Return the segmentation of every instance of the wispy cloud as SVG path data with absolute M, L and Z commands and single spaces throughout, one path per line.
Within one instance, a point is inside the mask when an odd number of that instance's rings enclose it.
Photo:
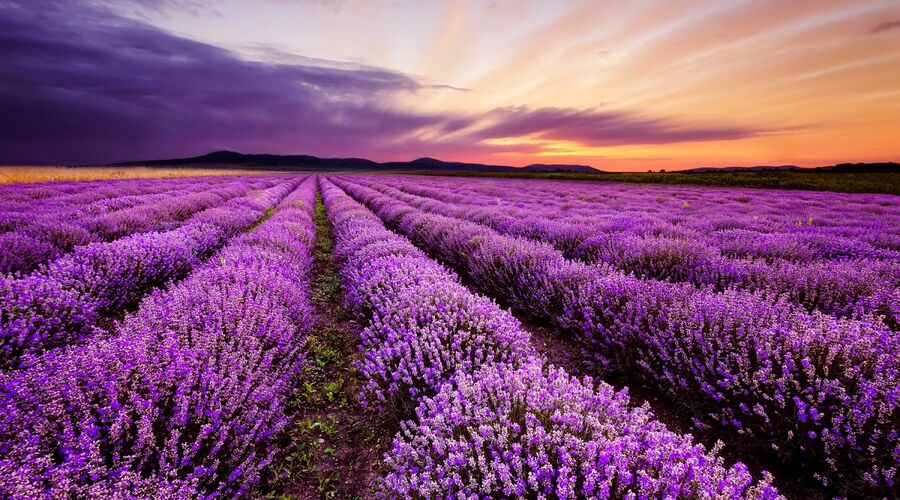
M 611 111 L 600 111 L 593 109 L 582 110 L 566 108 L 548 108 L 530 109 L 523 107 L 497 109 L 485 115 L 486 119 L 494 121 L 493 125 L 488 126 L 474 134 L 481 139 L 490 139 L 510 137 L 531 136 L 535 138 L 577 141 L 590 146 L 605 146 L 629 144 L 664 144 L 678 142 L 719 140 L 749 137 L 760 131 L 750 128 L 681 123 L 676 120 L 640 117 L 632 113 Z
M 876 25 L 871 28 L 870 33 L 874 34 L 896 29 L 900 29 L 900 19 L 895 20 L 882 22 Z

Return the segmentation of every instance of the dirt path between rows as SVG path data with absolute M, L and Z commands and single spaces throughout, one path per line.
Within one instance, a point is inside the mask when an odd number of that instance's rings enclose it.
M 354 363 L 359 357 L 357 349 L 360 326 L 350 318 L 343 307 L 338 272 L 332 258 L 332 228 L 327 218 L 321 198 L 317 197 L 315 216 L 317 232 L 313 278 L 312 300 L 318 314 L 318 325 L 309 339 L 307 368 L 298 378 L 300 382 L 291 404 L 293 422 L 288 431 L 292 452 L 273 466 L 277 478 L 268 496 L 274 498 L 319 499 L 369 499 L 382 474 L 382 458 L 398 428 L 398 421 L 389 414 L 361 406 L 358 396 L 362 382 Z

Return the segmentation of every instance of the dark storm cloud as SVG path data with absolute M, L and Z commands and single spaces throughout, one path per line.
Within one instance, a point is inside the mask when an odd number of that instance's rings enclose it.
M 440 119 L 395 111 L 380 103 L 393 93 L 419 90 L 419 84 L 408 76 L 372 68 L 340 68 L 295 64 L 266 64 L 241 60 L 226 50 L 185 39 L 96 9 L 73 8 L 61 2 L 0 3 L 0 116 L 0 162 L 95 162 L 201 152 L 215 148 L 337 151 L 343 148 L 359 148 L 369 142 L 437 123 Z

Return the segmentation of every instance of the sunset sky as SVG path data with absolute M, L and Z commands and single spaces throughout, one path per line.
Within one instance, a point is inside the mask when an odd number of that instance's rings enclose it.
M 796 164 L 810 166 L 847 162 L 900 161 L 900 1 L 668 1 L 486 0 L 482 1 L 272 0 L 247 1 L 163 0 L 0 0 L 0 164 L 93 163 L 195 155 L 225 148 L 250 153 L 302 153 L 323 156 L 360 156 L 380 160 L 407 160 L 421 156 L 499 164 L 582 163 L 608 170 L 674 169 L 714 165 Z

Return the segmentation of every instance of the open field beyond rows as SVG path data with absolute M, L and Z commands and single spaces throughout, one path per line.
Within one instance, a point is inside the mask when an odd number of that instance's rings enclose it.
M 900 496 L 900 199 L 894 195 L 490 177 L 266 173 L 203 177 L 182 169 L 149 179 L 155 171 L 85 172 L 64 181 L 0 185 L 0 498 L 259 498 L 876 498 Z
M 7 184 L 61 181 L 78 181 L 128 179 L 143 179 L 229 175 L 235 175 L 249 172 L 233 169 L 170 168 L 155 168 L 133 167 L 122 168 L 112 167 L 63 167 L 49 166 L 45 167 L 25 166 L 0 166 L 0 185 Z

